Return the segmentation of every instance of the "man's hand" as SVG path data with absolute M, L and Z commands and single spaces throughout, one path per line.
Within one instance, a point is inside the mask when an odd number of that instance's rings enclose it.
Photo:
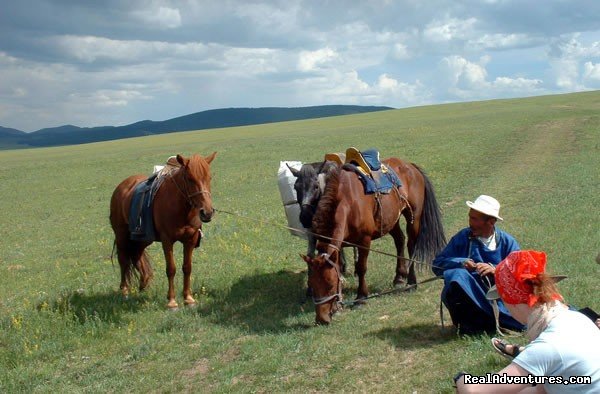
M 488 263 L 477 263 L 475 264 L 475 268 L 477 272 L 480 276 L 492 275 L 493 276 L 495 272 L 496 268 L 492 264 Z
M 463 264 L 464 268 L 471 272 L 475 271 L 476 267 L 476 263 L 471 259 L 468 259 L 463 262 Z

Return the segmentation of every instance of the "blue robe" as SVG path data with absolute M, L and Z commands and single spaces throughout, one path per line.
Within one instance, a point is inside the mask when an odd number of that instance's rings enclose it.
M 468 257 L 477 263 L 481 262 L 490 263 L 496 266 L 511 252 L 520 249 L 519 244 L 511 235 L 499 229 L 495 228 L 496 244 L 496 249 L 492 251 L 476 238 L 470 236 L 471 232 L 470 228 L 465 228 L 460 231 L 451 239 L 447 245 L 436 257 L 433 261 L 433 271 L 437 276 L 444 275 L 444 286 L 441 296 L 442 301 L 448 308 L 448 293 L 451 288 L 460 287 L 481 314 L 483 319 L 489 320 L 484 316 L 494 318 L 492 306 L 485 296 L 489 286 L 494 284 L 494 278 L 490 276 L 482 278 L 475 272 L 469 272 L 461 265 Z M 511 316 L 502 301 L 498 299 L 498 306 L 500 314 L 499 318 L 500 326 L 515 330 L 523 330 L 525 327 Z M 454 311 L 450 310 L 452 316 Z

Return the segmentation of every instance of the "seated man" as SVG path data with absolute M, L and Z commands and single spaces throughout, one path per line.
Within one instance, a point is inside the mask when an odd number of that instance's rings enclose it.
M 495 331 L 496 327 L 493 309 L 485 294 L 494 283 L 495 266 L 513 251 L 521 249 L 513 237 L 495 226 L 497 220 L 503 220 L 499 215 L 500 203 L 495 199 L 486 195 L 481 195 L 473 202 L 469 201 L 465 202 L 469 208 L 469 227 L 463 229 L 455 235 L 433 261 L 433 270 L 435 274 L 444 276 L 444 286 L 441 296 L 442 301 L 450 313 L 453 323 L 458 329 L 461 335 Z M 523 330 L 524 326 L 511 317 L 504 305 L 499 300 L 498 305 L 500 326 L 514 330 Z

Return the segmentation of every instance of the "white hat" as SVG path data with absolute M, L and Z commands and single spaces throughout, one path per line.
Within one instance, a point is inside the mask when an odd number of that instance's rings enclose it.
M 503 219 L 499 216 L 500 204 L 496 199 L 490 196 L 484 195 L 480 195 L 474 202 L 466 201 L 466 205 L 470 208 L 490 216 L 494 217 L 502 221 Z

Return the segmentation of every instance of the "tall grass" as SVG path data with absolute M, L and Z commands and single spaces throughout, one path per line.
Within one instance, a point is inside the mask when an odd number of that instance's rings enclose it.
M 179 391 L 220 392 L 342 391 L 451 392 L 450 378 L 459 368 L 476 374 L 502 368 L 506 362 L 491 351 L 488 337 L 458 338 L 450 328 L 441 329 L 439 318 L 440 281 L 421 286 L 416 292 L 373 299 L 364 309 L 344 311 L 329 327 L 315 327 L 312 306 L 302 305 L 307 267 L 297 255 L 305 250 L 305 243 L 278 226 L 286 222 L 275 179 L 279 160 L 319 161 L 325 152 L 342 151 L 349 146 L 380 149 L 382 157 L 397 156 L 422 165 L 435 185 L 448 237 L 467 224 L 465 201 L 485 192 L 502 201 L 503 228 L 518 238 L 522 247 L 548 251 L 550 271 L 570 275 L 559 285 L 568 302 L 600 310 L 597 295 L 600 266 L 593 261 L 600 248 L 597 208 L 600 158 L 600 92 L 577 94 L 423 107 L 341 117 L 155 136 L 86 145 L 0 152 L 0 392 L 172 392 Z M 108 220 L 108 203 L 114 187 L 129 174 L 147 172 L 171 155 L 219 152 L 213 164 L 213 195 L 215 207 L 240 214 L 219 213 L 205 228 L 205 238 L 194 258 L 193 287 L 199 307 L 167 312 L 163 254 L 158 243 L 148 248 L 157 274 L 149 289 L 124 301 L 118 293 L 119 264 L 111 262 L 112 236 Z M 367 278 L 372 293 L 391 287 L 395 261 L 386 256 L 371 253 Z M 391 238 L 373 242 L 375 248 L 393 253 Z M 345 289 L 346 298 L 355 295 L 357 283 L 349 276 Z M 181 271 L 175 281 L 181 293 Z

